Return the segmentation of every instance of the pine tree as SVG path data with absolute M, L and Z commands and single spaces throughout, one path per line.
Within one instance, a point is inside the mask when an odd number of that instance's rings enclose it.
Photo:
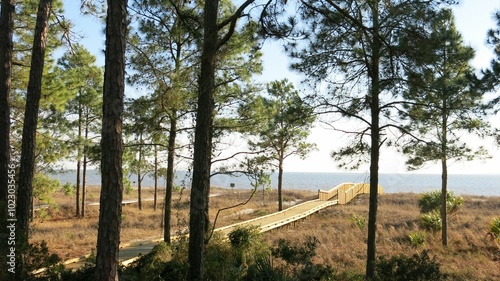
M 409 141 L 402 151 L 410 157 L 407 163 L 410 170 L 418 169 L 429 162 L 439 162 L 441 166 L 442 178 L 441 188 L 442 196 L 441 216 L 442 220 L 442 243 L 445 247 L 448 243 L 447 232 L 447 199 L 448 160 L 470 160 L 487 156 L 486 151 L 481 146 L 476 150 L 466 143 L 459 132 L 468 133 L 474 133 L 483 137 L 489 126 L 483 119 L 484 115 L 482 100 L 483 92 L 475 84 L 474 69 L 470 63 L 474 56 L 474 51 L 471 47 L 465 46 L 461 37 L 454 24 L 454 18 L 451 10 L 442 10 L 432 21 L 430 33 L 426 46 L 428 51 L 423 61 L 417 62 L 408 74 L 409 88 L 405 93 L 408 108 L 404 117 L 409 120 L 407 130 L 417 137 Z
M 410 49 L 399 49 L 397 43 L 407 37 L 413 37 L 415 41 L 425 32 L 428 21 L 434 15 L 437 8 L 443 1 L 381 1 L 377 0 L 365 1 L 352 0 L 339 2 L 327 0 L 301 1 L 301 16 L 306 27 L 304 32 L 300 34 L 308 43 L 304 49 L 301 44 L 293 43 L 287 46 L 291 56 L 298 61 L 291 67 L 307 75 L 306 81 L 317 87 L 324 95 L 313 96 L 326 114 L 332 113 L 360 121 L 360 128 L 350 128 L 343 130 L 356 136 L 348 146 L 337 151 L 333 155 L 335 160 L 339 161 L 341 166 L 356 168 L 365 161 L 369 162 L 370 182 L 366 277 L 370 278 L 374 277 L 376 254 L 376 231 L 378 200 L 379 164 L 380 147 L 387 141 L 386 131 L 391 128 L 402 129 L 393 119 L 397 120 L 397 112 L 403 109 L 404 102 L 399 100 L 402 75 L 408 61 L 415 59 L 415 54 Z M 332 128 L 337 128 L 337 124 L 332 124 Z
M 292 83 L 291 84 L 287 79 L 279 81 L 275 81 L 268 84 L 266 96 L 258 96 L 251 99 L 240 110 L 245 119 L 253 120 L 254 124 L 249 131 L 251 149 L 255 151 L 264 151 L 264 156 L 274 167 L 278 169 L 278 202 L 279 212 L 283 209 L 282 191 L 284 164 L 285 159 L 293 155 L 297 155 L 304 159 L 308 153 L 315 148 L 315 145 L 306 141 L 315 118 L 313 114 L 313 108 L 307 105 L 295 89 Z M 256 136 L 256 140 L 252 140 L 252 135 Z
M 96 267 L 96 280 L 105 281 L 118 281 L 118 258 L 120 239 L 120 230 L 122 209 L 123 183 L 122 158 L 123 154 L 122 125 L 122 117 L 124 106 L 125 66 L 125 56 L 127 21 L 127 0 L 109 0 L 106 24 L 106 49 L 103 94 L 103 115 L 101 143 L 101 167 L 102 177 L 100 201 L 99 224 L 97 242 Z
M 190 213 L 190 228 L 188 258 L 189 266 L 188 279 L 193 280 L 203 280 L 202 260 L 205 236 L 208 228 L 208 207 L 209 197 L 213 130 L 216 83 L 215 76 L 218 52 L 231 38 L 236 28 L 236 24 L 243 12 L 254 0 L 247 0 L 231 15 L 219 22 L 219 0 L 207 0 L 204 5 L 203 22 L 204 36 L 203 34 L 200 74 L 198 82 L 198 95 L 196 117 L 193 168 L 193 176 L 191 192 Z M 227 26 L 229 28 L 220 38 L 219 31 Z
M 66 124 L 67 128 L 67 135 L 70 137 L 71 149 L 74 154 L 76 148 L 76 159 L 77 163 L 76 172 L 76 216 L 85 216 L 85 203 L 86 173 L 88 164 L 95 161 L 95 156 L 90 153 L 96 147 L 100 136 L 100 128 L 102 116 L 102 69 L 95 65 L 96 59 L 91 53 L 82 46 L 78 44 L 74 44 L 72 50 L 65 53 L 58 61 L 58 66 L 65 88 L 73 98 L 68 103 L 65 113 L 66 122 L 59 122 L 60 125 Z
M 0 26 L 0 137 L 0 209 L 2 210 L 0 214 L 0 224 L 6 226 L 7 224 L 7 212 L 6 212 L 8 200 L 9 174 L 9 165 L 12 165 L 11 161 L 10 134 L 11 119 L 10 112 L 10 99 L 11 91 L 12 69 L 14 19 L 15 12 L 13 0 L 3 0 L 1 3 Z M 6 258 L 8 254 L 8 247 L 5 246 L 0 249 L 0 262 L 3 266 L 7 264 Z M 8 236 L 7 229 L 4 227 L 0 232 L 0 239 L 5 242 Z M 7 269 L 0 273 L 0 279 L 7 279 Z
M 29 225 L 31 210 L 33 189 L 32 188 L 35 165 L 35 155 L 36 133 L 39 104 L 41 93 L 42 77 L 45 57 L 46 37 L 47 37 L 49 16 L 51 11 L 52 0 L 40 0 L 37 16 L 37 20 L 34 34 L 29 81 L 28 85 L 26 105 L 23 129 L 22 148 L 19 177 L 18 202 L 16 212 L 18 219 L 17 235 L 20 247 L 27 247 L 28 243 Z M 26 273 L 22 254 L 17 264 L 16 275 L 19 280 L 24 279 Z

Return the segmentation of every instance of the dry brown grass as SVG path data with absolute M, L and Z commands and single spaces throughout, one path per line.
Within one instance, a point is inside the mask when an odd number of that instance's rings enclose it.
M 38 242 L 45 240 L 50 250 L 57 254 L 64 260 L 81 256 L 95 252 L 99 211 L 99 206 L 86 206 L 84 218 L 75 218 L 75 195 L 65 195 L 59 191 L 53 196 L 59 206 L 57 208 L 51 207 L 38 213 L 31 225 L 31 242 Z M 138 210 L 138 204 L 125 205 L 123 208 L 121 238 L 122 244 L 139 240 L 155 239 L 163 237 L 163 206 L 164 190 L 158 194 L 158 200 L 157 210 L 154 210 L 153 201 L 143 201 L 143 211 Z M 262 203 L 262 191 L 257 191 L 248 204 L 221 212 L 217 220 L 216 228 L 257 217 L 265 214 L 277 211 L 277 193 L 273 192 L 265 195 L 265 204 Z M 251 192 L 247 190 L 235 190 L 216 188 L 212 188 L 210 202 L 210 217 L 213 222 L 218 209 L 232 206 L 245 201 L 250 196 Z M 187 229 L 189 220 L 189 190 L 184 190 L 180 192 L 174 192 L 172 216 L 172 234 L 184 233 Z M 285 191 L 284 195 L 285 203 L 293 204 L 314 198 L 315 193 L 308 191 Z M 87 197 L 87 202 L 99 202 L 99 187 L 89 187 Z M 147 188 L 143 190 L 142 199 L 153 198 L 153 189 Z M 137 194 L 135 190 L 129 194 L 124 194 L 124 200 L 137 198 Z
M 431 257 L 435 257 L 444 272 L 450 275 L 450 280 L 500 280 L 500 249 L 491 241 L 485 237 L 488 231 L 488 226 L 492 219 L 500 214 L 500 197 L 481 197 L 465 196 L 465 202 L 460 211 L 449 218 L 449 246 L 445 248 L 441 244 L 441 233 L 428 233 L 425 245 L 417 247 L 410 243 L 409 234 L 416 231 L 420 231 L 418 224 L 419 209 L 417 204 L 418 194 L 386 194 L 380 196 L 379 203 L 377 229 L 377 255 L 391 256 L 403 254 L 409 256 L 427 249 Z M 368 195 L 362 195 L 348 205 L 331 207 L 301 222 L 294 227 L 285 228 L 267 233 L 265 238 L 269 245 L 276 245 L 277 239 L 285 239 L 301 243 L 308 236 L 315 236 L 320 242 L 317 251 L 316 261 L 320 263 L 329 264 L 339 271 L 349 271 L 362 274 L 365 268 L 366 248 L 366 235 L 367 225 L 360 229 L 354 222 L 353 216 L 368 219 Z
M 380 196 L 377 229 L 377 255 L 393 256 L 401 254 L 410 255 L 427 249 L 431 257 L 436 257 L 444 272 L 451 275 L 451 280 L 500 280 L 500 250 L 496 244 L 486 238 L 490 221 L 500 215 L 500 197 L 488 197 L 466 196 L 464 204 L 460 210 L 449 218 L 449 247 L 441 246 L 440 233 L 428 233 L 425 245 L 417 247 L 411 244 L 408 235 L 413 232 L 420 231 L 418 224 L 419 209 L 417 204 L 418 194 L 385 194 Z M 362 229 L 354 223 L 356 217 L 367 221 L 368 213 L 368 195 L 361 195 L 348 205 L 331 207 L 291 226 L 272 231 L 264 236 L 269 245 L 274 245 L 279 238 L 287 239 L 299 243 L 309 236 L 315 236 L 320 242 L 317 252 L 316 262 L 329 264 L 339 271 L 349 271 L 361 274 L 364 272 L 366 252 L 366 224 Z M 50 250 L 58 254 L 64 259 L 82 256 L 95 250 L 99 206 L 87 206 L 85 218 L 74 218 L 74 197 L 57 194 L 55 199 L 60 205 L 59 210 L 49 209 L 50 218 L 36 218 L 32 224 L 32 242 L 45 240 Z M 153 210 L 153 201 L 143 202 L 143 210 L 139 211 L 136 204 L 123 206 L 122 243 L 162 237 L 162 203 L 158 204 L 158 210 Z M 275 191 L 266 195 L 266 204 L 262 204 L 262 191 L 258 191 L 247 205 L 224 211 L 219 216 L 216 227 L 220 227 L 277 211 L 277 195 Z M 210 214 L 212 222 L 218 209 L 237 204 L 246 200 L 251 192 L 247 190 L 236 190 L 213 188 L 211 194 L 216 196 L 210 198 Z M 181 232 L 187 230 L 189 205 L 189 190 L 183 190 L 182 195 L 178 192 L 174 194 L 174 209 L 172 213 L 172 227 L 174 232 Z M 317 193 L 309 191 L 285 191 L 283 197 L 291 204 L 316 198 Z M 98 201 L 98 188 L 88 189 L 93 201 Z M 153 197 L 151 189 L 145 189 L 143 198 Z M 130 199 L 136 198 L 136 191 L 124 197 Z M 164 194 L 160 193 L 157 198 L 163 198 Z

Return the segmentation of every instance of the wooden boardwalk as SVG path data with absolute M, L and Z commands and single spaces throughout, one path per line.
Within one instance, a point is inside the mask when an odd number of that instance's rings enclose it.
M 327 207 L 339 204 L 345 204 L 360 194 L 369 192 L 369 185 L 365 184 L 343 183 L 328 191 L 319 191 L 318 194 L 319 199 L 308 201 L 291 207 L 282 211 L 223 227 L 215 229 L 215 231 L 223 232 L 226 235 L 238 227 L 253 226 L 259 227 L 260 231 L 264 232 L 292 223 L 309 216 Z M 164 240 L 162 239 L 138 242 L 125 245 L 120 249 L 119 256 L 119 260 L 123 265 L 127 265 L 136 260 L 139 256 L 144 255 L 150 252 L 154 246 Z M 76 269 L 84 266 L 88 261 L 84 258 L 78 258 L 64 262 L 66 269 Z M 379 185 L 379 194 L 383 191 Z

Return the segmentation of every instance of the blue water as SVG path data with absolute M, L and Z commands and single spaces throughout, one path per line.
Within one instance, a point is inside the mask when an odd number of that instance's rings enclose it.
M 347 182 L 369 182 L 369 175 L 361 173 L 313 173 L 285 172 L 283 179 L 283 187 L 286 189 L 297 189 L 308 190 L 329 189 L 340 183 Z M 379 174 L 379 182 L 383 187 L 385 193 L 395 193 L 404 192 L 419 193 L 441 188 L 441 176 L 438 174 L 424 174 L 403 173 L 399 174 Z M 465 195 L 500 196 L 500 175 L 465 175 L 451 174 L 448 180 L 448 188 L 456 194 Z M 230 188 L 232 182 L 238 188 L 251 188 L 250 181 L 245 177 L 233 177 L 221 175 L 212 176 L 211 185 L 213 186 Z M 75 183 L 76 171 L 66 171 L 68 172 L 51 175 L 60 180 L 63 184 L 67 182 Z M 190 188 L 190 177 L 183 172 L 177 172 L 175 181 L 177 185 L 183 185 Z M 90 170 L 87 176 L 87 184 L 92 185 L 100 185 L 100 174 L 96 171 Z M 146 177 L 143 181 L 143 186 L 154 186 L 154 181 L 152 177 Z M 271 177 L 271 184 L 273 188 L 277 188 L 277 175 L 275 172 Z M 132 175 L 129 179 L 135 186 L 136 176 Z M 165 180 L 159 179 L 158 183 L 161 187 L 165 186 Z

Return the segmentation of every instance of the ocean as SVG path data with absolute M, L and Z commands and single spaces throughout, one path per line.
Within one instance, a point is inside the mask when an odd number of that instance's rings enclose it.
M 283 178 L 283 189 L 316 190 L 322 189 L 326 190 L 330 189 L 339 184 L 345 182 L 352 182 L 356 183 L 369 181 L 369 174 L 361 173 L 315 173 L 285 172 Z M 437 190 L 441 188 L 441 174 L 435 174 L 401 173 L 397 174 L 381 173 L 379 176 L 379 183 L 384 189 L 384 193 L 399 193 L 403 192 L 414 193 L 420 193 L 433 190 Z M 486 174 L 450 174 L 448 180 L 448 190 L 460 195 L 500 196 L 500 175 Z M 237 188 L 251 188 L 251 182 L 245 177 L 233 177 L 222 175 L 217 175 L 211 178 L 211 186 L 230 188 L 232 184 Z M 75 183 L 76 172 L 73 170 L 50 175 L 60 180 L 63 185 L 65 182 Z M 100 175 L 98 171 L 92 170 L 87 171 L 87 185 L 100 185 Z M 190 187 L 190 177 L 184 172 L 177 172 L 176 177 L 175 184 Z M 150 176 L 146 176 L 142 183 L 144 187 L 154 186 L 154 179 Z M 273 173 L 271 177 L 271 184 L 273 188 L 277 188 L 277 173 Z M 165 180 L 159 179 L 157 184 L 161 187 L 165 187 Z M 131 175 L 129 178 L 134 186 L 137 176 Z

